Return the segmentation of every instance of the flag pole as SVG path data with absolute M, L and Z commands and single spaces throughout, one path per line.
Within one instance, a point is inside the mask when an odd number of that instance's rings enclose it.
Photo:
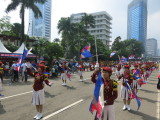
M 96 55 L 96 61 L 98 64 L 98 58 L 97 47 L 96 36 L 94 36 L 95 38 L 95 43 Z

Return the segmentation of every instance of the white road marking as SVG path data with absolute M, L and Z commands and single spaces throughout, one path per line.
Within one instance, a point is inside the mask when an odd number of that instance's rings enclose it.
M 42 119 L 43 120 L 45 120 L 58 114 L 61 112 L 62 112 L 68 109 L 69 108 L 70 108 L 78 104 L 83 101 L 85 100 L 82 99 L 78 101 L 63 108 L 47 116 Z
M 157 120 L 160 120 L 160 90 L 158 90 L 158 94 L 157 98 L 158 96 L 157 101 Z
M 22 93 L 10 96 L 6 97 L 0 98 L 0 100 L 6 99 L 18 96 L 26 94 L 33 92 L 34 91 L 30 91 L 28 92 Z

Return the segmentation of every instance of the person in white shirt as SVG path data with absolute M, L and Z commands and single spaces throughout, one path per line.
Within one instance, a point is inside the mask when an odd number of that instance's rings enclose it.
M 21 66 L 22 72 L 22 82 L 25 77 L 25 81 L 26 83 L 28 78 L 27 71 L 26 61 L 25 60 Z

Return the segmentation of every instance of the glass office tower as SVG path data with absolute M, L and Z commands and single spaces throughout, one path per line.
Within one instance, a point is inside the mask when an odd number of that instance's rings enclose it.
M 128 19 L 127 34 L 127 39 L 135 39 L 144 43 L 145 46 L 145 43 L 147 35 L 147 0 L 133 0 L 128 6 Z
M 40 37 L 45 37 L 49 39 L 47 40 L 50 40 L 51 34 L 51 3 L 52 5 L 51 0 L 49 0 L 44 4 L 36 4 L 42 13 L 43 18 L 42 16 L 42 18 L 35 19 L 34 14 L 32 10 L 29 11 L 29 36 Z

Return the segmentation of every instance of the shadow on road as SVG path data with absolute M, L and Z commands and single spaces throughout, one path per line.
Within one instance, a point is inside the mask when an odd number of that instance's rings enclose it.
M 148 90 L 142 89 L 139 91 L 143 91 L 149 93 L 159 93 L 157 92 Z M 155 85 L 155 87 L 156 87 L 156 86 Z
M 67 85 L 63 87 L 66 87 L 68 89 L 73 90 L 77 89 L 76 88 L 72 86 L 72 87 Z
M 142 100 L 145 100 L 152 103 L 156 103 L 157 101 L 156 100 L 152 100 L 147 98 L 141 97 Z
M 83 81 L 84 84 L 94 84 L 90 82 L 87 82 Z
M 45 93 L 45 97 L 49 98 L 50 97 L 52 98 L 58 95 L 53 95 L 46 91 L 43 93 Z
M 139 111 L 137 111 L 131 110 L 130 113 L 141 116 L 142 118 L 142 120 L 157 120 L 157 118 L 155 117 L 153 117 L 149 115 L 143 113 Z
M 1 100 L 0 102 L 0 114 L 2 114 L 6 113 L 6 112 L 3 105 L 1 104 Z

